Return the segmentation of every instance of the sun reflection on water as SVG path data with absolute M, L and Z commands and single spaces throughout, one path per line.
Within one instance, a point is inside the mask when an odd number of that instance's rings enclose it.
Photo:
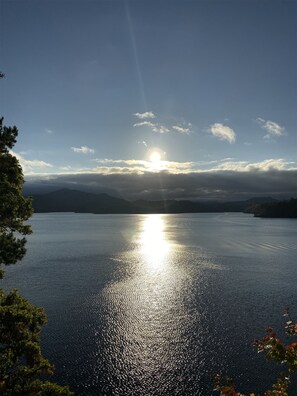
M 163 269 L 166 264 L 167 259 L 170 251 L 170 244 L 166 237 L 165 228 L 165 224 L 164 220 L 160 214 L 153 214 L 146 217 L 144 221 L 142 231 L 139 239 L 140 245 L 140 252 L 144 261 L 147 265 L 149 269 L 155 271 L 159 271 Z
M 176 243 L 175 235 L 167 215 L 159 214 L 150 214 L 137 216 L 137 228 L 132 238 L 131 250 L 121 254 L 116 279 L 106 287 L 103 293 L 104 305 L 106 309 L 106 320 L 104 325 L 103 334 L 105 343 L 104 358 L 104 367 L 108 372 L 109 379 L 120 386 L 121 394 L 133 394 L 123 390 L 131 385 L 131 389 L 135 388 L 135 379 L 140 385 L 138 394 L 174 394 L 167 389 L 171 377 L 174 384 L 175 379 L 184 366 L 188 358 L 187 351 L 188 347 L 186 335 L 192 331 L 192 326 L 195 316 L 192 312 L 188 315 L 186 302 L 191 288 L 191 281 L 186 269 L 182 264 L 185 254 L 183 248 Z M 163 391 L 158 392 L 155 387 L 155 376 L 159 374 L 159 384 Z

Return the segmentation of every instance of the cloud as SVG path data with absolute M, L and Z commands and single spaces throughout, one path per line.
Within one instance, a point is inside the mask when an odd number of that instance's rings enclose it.
M 111 159 L 106 158 L 104 159 L 95 159 L 96 162 L 102 164 L 124 164 L 133 166 L 134 165 L 143 165 L 147 163 L 147 161 L 143 160 L 127 159 L 129 160 L 119 159 L 115 159 L 117 160 Z
M 260 124 L 263 129 L 266 130 L 267 134 L 263 137 L 266 139 L 268 139 L 272 137 L 279 137 L 285 134 L 285 128 L 277 123 L 269 120 L 265 120 L 259 116 L 256 120 L 258 124 Z
M 262 172 L 266 172 L 276 170 L 280 171 L 281 170 L 297 170 L 297 164 L 294 162 L 289 162 L 282 159 L 269 159 L 259 162 L 252 163 L 245 161 L 231 161 L 222 163 L 215 168 L 218 170 L 224 170 L 240 172 L 255 172 L 253 171 Z
M 131 174 L 136 173 L 140 174 L 149 173 L 154 173 L 167 172 L 175 174 L 180 173 L 184 173 L 193 172 L 195 163 L 193 162 L 160 161 L 157 168 L 156 168 L 155 164 L 150 161 L 130 159 L 126 160 L 120 159 L 115 160 L 111 159 L 96 159 L 96 162 L 100 164 L 105 166 L 101 167 L 97 167 L 93 169 L 88 169 L 87 171 L 97 172 L 107 174 L 120 173 L 122 168 L 123 173 L 129 173 Z
M 170 132 L 170 131 L 166 126 L 156 123 L 154 123 L 150 121 L 141 121 L 143 122 L 136 123 L 132 126 L 135 127 L 149 127 L 153 132 L 162 134 Z
M 33 173 L 35 168 L 46 168 L 53 167 L 53 165 L 44 161 L 40 160 L 30 160 L 26 159 L 19 153 L 17 153 L 11 150 L 10 153 L 12 155 L 16 157 L 20 164 L 22 168 L 24 173 L 29 174 Z
M 138 144 L 142 144 L 146 147 L 148 147 L 148 145 L 146 141 L 138 141 Z
M 221 140 L 227 140 L 230 144 L 235 142 L 236 138 L 236 135 L 233 129 L 220 123 L 215 123 L 210 126 L 209 130 L 213 135 Z
M 156 124 L 152 127 L 152 131 L 156 133 L 160 133 L 161 134 L 170 132 L 170 131 L 166 126 L 158 124 Z
M 90 148 L 87 146 L 82 146 L 80 147 L 71 147 L 71 150 L 77 153 L 87 154 L 91 154 L 94 153 L 95 150 L 91 148 Z
M 131 159 L 120 159 L 98 158 L 94 160 L 99 166 L 86 168 L 60 167 L 60 170 L 68 174 L 100 174 L 104 175 L 123 174 L 149 174 L 158 175 L 165 174 L 202 174 L 206 173 L 211 174 L 222 174 L 232 172 L 233 174 L 258 173 L 264 174 L 268 172 L 281 171 L 297 171 L 297 163 L 287 161 L 281 158 L 277 159 L 267 159 L 259 162 L 237 161 L 227 158 L 220 160 L 193 162 L 195 161 L 188 161 L 184 162 L 161 160 L 157 166 L 152 162 L 147 160 Z M 26 160 L 19 154 L 15 154 L 23 167 L 25 174 L 33 174 L 32 168 L 41 167 L 52 167 L 52 165 L 43 161 L 35 160 Z
M 188 127 L 182 127 L 177 125 L 173 125 L 172 128 L 173 129 L 178 132 L 184 134 L 190 134 L 191 132 L 190 128 Z
M 270 121 L 266 121 L 264 125 L 263 124 L 263 128 L 267 130 L 269 136 L 279 136 L 283 135 L 285 128 L 274 122 Z
M 144 174 L 145 172 L 145 168 L 141 166 L 132 166 L 134 167 L 128 166 L 115 166 L 111 167 L 107 166 L 101 166 L 94 168 L 90 171 L 94 174 L 108 175 L 121 174 L 121 175 L 128 174 L 135 175 L 140 174 Z M 80 173 L 84 174 L 86 172 L 84 171 Z
M 167 133 L 171 131 L 175 131 L 179 133 L 186 134 L 190 134 L 192 125 L 191 123 L 187 123 L 183 122 L 184 126 L 180 125 L 173 125 L 171 128 L 163 124 L 156 122 L 154 122 L 147 120 L 148 118 L 152 119 L 157 118 L 155 114 L 151 112 L 146 112 L 144 113 L 135 113 L 134 115 L 138 118 L 145 121 L 143 121 L 134 123 L 132 127 L 149 127 L 154 133 L 158 133 L 162 134 Z
M 133 124 L 133 127 L 140 127 L 144 126 L 153 127 L 157 124 L 155 124 L 150 121 L 144 121 L 140 122 Z
M 153 112 L 149 111 L 148 112 L 140 113 L 134 113 L 134 116 L 140 119 L 152 119 L 156 118 L 156 116 Z
M 52 134 L 55 132 L 53 130 L 49 129 L 46 128 L 45 131 L 47 134 Z
M 54 175 L 44 177 L 28 176 L 26 186 L 44 187 L 49 186 L 56 189 L 61 188 L 73 188 L 92 192 L 112 191 L 114 195 L 121 196 L 128 199 L 148 199 L 152 200 L 165 199 L 174 199 L 211 200 L 215 199 L 226 200 L 242 200 L 257 196 L 270 196 L 278 198 L 285 198 L 297 195 L 296 186 L 297 170 L 280 170 L 272 169 L 264 171 L 255 170 L 243 171 L 222 170 L 218 171 L 213 170 L 205 172 L 177 173 L 177 174 L 166 172 L 155 173 L 149 172 L 143 173 L 139 172 L 131 173 L 129 168 L 116 167 L 111 175 L 107 168 L 104 173 L 103 168 L 99 167 L 98 172 L 74 174 Z

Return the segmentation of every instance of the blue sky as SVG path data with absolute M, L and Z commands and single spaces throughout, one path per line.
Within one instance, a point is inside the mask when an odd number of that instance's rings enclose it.
M 143 175 L 142 181 L 147 178 L 164 176 L 196 174 L 199 179 L 196 197 L 214 196 L 215 188 L 201 182 L 201 173 L 219 175 L 234 174 L 234 182 L 254 173 L 269 177 L 272 172 L 278 172 L 280 181 L 289 174 L 290 182 L 286 193 L 292 196 L 292 177 L 296 171 L 296 106 L 297 102 L 296 1 L 246 1 L 118 0 L 105 1 L 73 0 L 5 1 L 0 2 L 0 68 L 6 75 L 0 86 L 0 109 L 7 125 L 18 125 L 19 137 L 14 152 L 22 164 L 27 180 L 46 180 L 50 179 L 76 180 L 92 180 L 103 188 L 109 187 L 109 179 L 114 190 L 121 193 L 119 185 L 114 184 L 114 174 L 131 178 L 130 187 Z M 149 185 L 136 193 L 151 198 Z M 283 191 L 274 180 L 274 191 L 267 189 L 266 193 L 277 193 Z M 158 161 L 152 161 L 152 152 L 159 152 Z M 186 187 L 179 187 L 177 179 L 171 179 L 176 181 L 176 189 L 181 191 Z M 216 190 L 226 195 L 223 186 Z M 247 192 L 244 186 L 235 190 Z

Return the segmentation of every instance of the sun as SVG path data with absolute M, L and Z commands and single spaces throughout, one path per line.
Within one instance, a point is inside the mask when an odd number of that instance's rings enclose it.
M 150 154 L 150 158 L 149 156 L 151 162 L 156 165 L 159 163 L 160 163 L 161 159 L 161 155 L 158 151 L 154 151 Z
M 166 161 L 165 160 L 166 152 L 165 152 L 159 148 L 156 147 L 151 149 L 147 152 L 146 159 L 148 168 L 152 171 L 160 171 L 164 169 Z

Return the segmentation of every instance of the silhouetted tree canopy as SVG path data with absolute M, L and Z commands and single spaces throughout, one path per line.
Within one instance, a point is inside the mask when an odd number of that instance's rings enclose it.
M 276 202 L 272 202 L 256 205 L 251 209 L 251 213 L 253 213 L 257 217 L 283 218 L 297 218 L 297 198 L 292 198 L 289 200 Z
M 32 305 L 15 290 L 7 293 L 0 288 L 0 395 L 11 396 L 41 396 L 72 395 L 68 388 L 40 379 L 40 375 L 52 374 L 54 367 L 42 355 L 40 347 L 40 330 L 47 320 L 44 310 Z M 31 233 L 31 227 L 24 222 L 32 215 L 31 199 L 23 197 L 22 190 L 24 180 L 22 169 L 17 159 L 10 151 L 16 142 L 18 131 L 16 127 L 7 127 L 3 125 L 3 117 L 0 121 L 0 266 L 13 264 L 22 259 L 26 251 L 25 247 L 26 241 L 25 236 Z M 0 278 L 2 278 L 4 270 L 0 267 Z
M 30 217 L 33 212 L 30 199 L 26 198 L 22 195 L 22 188 L 24 181 L 21 167 L 16 157 L 12 155 L 9 151 L 15 144 L 18 131 L 16 127 L 9 127 L 3 126 L 3 117 L 0 120 L 0 265 L 6 265 L 13 264 L 22 259 L 26 251 L 25 247 L 26 241 L 24 236 L 31 233 L 31 227 L 23 223 Z M 3 270 L 0 268 L 0 279 L 3 275 Z

